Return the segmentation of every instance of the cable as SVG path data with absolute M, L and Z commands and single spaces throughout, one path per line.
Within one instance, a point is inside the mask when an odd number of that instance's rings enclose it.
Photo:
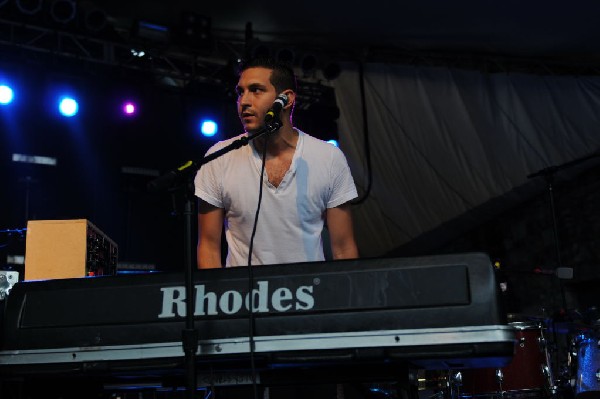
M 264 176 L 266 161 L 267 146 L 270 135 L 267 135 L 263 146 L 262 163 L 259 183 L 259 195 L 252 233 L 250 240 L 248 256 L 248 276 L 249 320 L 249 337 L 250 357 L 254 398 L 258 399 L 257 379 L 255 363 L 254 332 L 254 313 L 253 298 L 252 294 L 254 275 L 253 277 L 252 262 L 253 243 L 255 237 L 262 199 Z
M 370 194 L 372 183 L 372 173 L 371 158 L 369 136 L 368 119 L 365 95 L 364 78 L 364 72 L 363 63 L 359 62 L 359 79 L 361 103 L 363 118 L 364 145 L 367 168 L 368 179 L 367 182 L 367 187 L 362 197 L 351 202 L 352 205 L 356 205 L 360 204 L 366 200 Z

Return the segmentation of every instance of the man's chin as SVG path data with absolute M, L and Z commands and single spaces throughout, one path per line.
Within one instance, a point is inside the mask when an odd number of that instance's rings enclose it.
M 245 125 L 245 131 L 250 134 L 251 134 L 255 133 L 259 131 L 264 127 L 262 126 L 258 126 L 253 124 L 249 125 Z

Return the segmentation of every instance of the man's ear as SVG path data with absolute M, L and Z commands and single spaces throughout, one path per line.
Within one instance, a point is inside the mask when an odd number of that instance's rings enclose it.
M 287 95 L 288 99 L 287 105 L 283 108 L 287 109 L 291 109 L 294 105 L 296 97 L 296 93 L 292 90 L 290 89 L 283 91 L 283 94 Z

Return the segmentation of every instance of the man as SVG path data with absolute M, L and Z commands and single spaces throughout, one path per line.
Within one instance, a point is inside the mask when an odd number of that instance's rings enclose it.
M 195 193 L 199 198 L 199 214 L 198 218 L 199 238 L 197 254 L 198 268 L 222 268 L 221 243 L 223 225 L 228 246 L 226 266 L 247 266 L 251 238 L 256 227 L 251 260 L 252 265 L 273 264 L 325 260 L 321 235 L 326 222 L 330 239 L 333 259 L 345 259 L 359 257 L 354 237 L 349 201 L 358 195 L 344 155 L 338 148 L 298 130 L 292 125 L 292 114 L 296 99 L 296 80 L 291 68 L 269 60 L 255 60 L 243 65 L 236 88 L 238 114 L 247 135 L 255 133 L 264 127 L 265 117 L 279 94 L 286 94 L 288 101 L 280 114 L 282 127 L 274 133 L 259 136 L 248 145 L 232 151 L 202 166 L 195 177 Z M 241 135 L 215 144 L 207 153 L 213 152 L 240 138 Z M 263 154 L 265 158 L 262 193 L 260 187 Z M 262 196 L 259 217 L 254 224 L 260 196 Z

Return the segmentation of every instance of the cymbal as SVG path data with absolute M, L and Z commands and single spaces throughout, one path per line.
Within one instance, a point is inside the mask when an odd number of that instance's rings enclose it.
M 544 315 L 539 315 L 520 313 L 510 313 L 508 314 L 507 315 L 507 319 L 509 323 L 512 322 L 542 322 L 549 319 L 549 317 Z
M 591 320 L 588 318 L 574 316 L 580 314 L 575 311 L 571 311 L 564 314 L 558 314 L 553 317 L 541 315 L 518 313 L 513 313 L 507 314 L 507 320 L 509 324 L 518 325 L 543 325 L 547 331 L 563 334 L 575 334 L 587 332 L 594 330 L 600 330 L 600 319 L 596 320 Z

